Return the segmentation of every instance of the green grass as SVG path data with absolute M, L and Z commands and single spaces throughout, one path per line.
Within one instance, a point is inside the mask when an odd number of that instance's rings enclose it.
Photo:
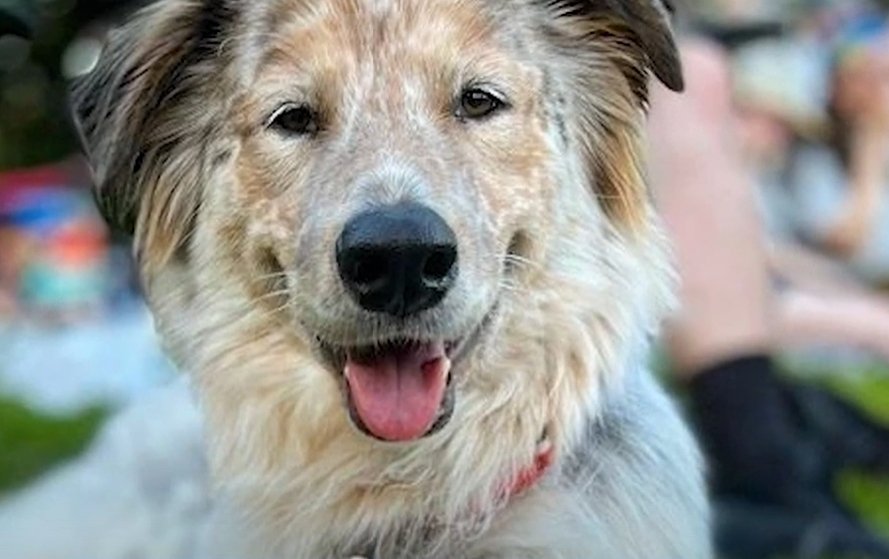
M 851 506 L 877 530 L 889 537 L 889 477 L 877 477 L 856 472 L 847 472 L 838 479 L 838 491 L 847 499 Z M 847 376 L 833 375 L 825 378 L 825 384 L 841 396 L 855 403 L 876 420 L 889 426 L 889 371 L 873 370 Z
M 92 439 L 108 414 L 103 410 L 94 409 L 69 417 L 49 417 L 38 413 L 12 400 L 0 398 L 0 494 L 21 487 L 57 465 L 79 454 Z
M 861 516 L 877 531 L 889 537 L 889 479 L 881 479 L 859 473 L 849 472 L 842 475 L 838 483 L 838 489 L 840 493 Z
M 874 368 L 869 370 L 849 375 L 838 375 L 824 376 L 824 384 L 838 394 L 854 402 L 876 419 L 889 425 L 889 371 Z

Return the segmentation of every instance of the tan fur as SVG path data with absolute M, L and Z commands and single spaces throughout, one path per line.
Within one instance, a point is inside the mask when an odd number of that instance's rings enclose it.
M 108 216 L 133 228 L 157 325 L 176 360 L 195 379 L 210 438 L 211 461 L 219 489 L 258 547 L 248 553 L 293 558 L 343 557 L 373 548 L 384 559 L 403 557 L 572 557 L 579 544 L 598 557 L 699 559 L 707 558 L 706 516 L 696 452 L 671 409 L 659 403 L 658 392 L 640 379 L 647 340 L 670 303 L 672 282 L 664 246 L 644 185 L 641 134 L 648 70 L 676 83 L 675 53 L 650 50 L 672 48 L 664 12 L 646 0 L 594 2 L 455 0 L 270 0 L 230 8 L 233 27 L 201 40 L 180 36 L 179 25 L 208 29 L 230 15 L 226 9 L 208 20 L 206 4 L 195 0 L 164 0 L 120 35 L 119 54 L 76 94 Z M 480 344 L 457 368 L 458 409 L 443 432 L 409 445 L 381 444 L 361 434 L 349 423 L 337 374 L 318 358 L 315 338 L 352 345 L 400 336 L 461 338 L 485 323 Z M 444 302 L 421 318 L 398 327 L 358 311 L 340 284 L 331 253 L 346 220 L 364 207 L 417 199 L 442 215 L 460 239 L 460 279 Z M 639 424 L 615 473 L 617 481 L 600 495 L 594 470 L 572 478 L 566 464 L 591 442 L 588 434 L 617 415 L 627 398 L 632 417 L 652 412 L 672 435 L 662 440 Z M 482 122 L 462 122 L 452 114 L 461 89 L 474 80 L 490 81 L 509 98 L 510 109 Z M 321 131 L 314 139 L 283 139 L 264 125 L 277 106 L 288 101 L 311 104 L 318 109 Z M 556 445 L 557 466 L 530 495 L 504 500 L 500 489 L 533 460 L 542 433 Z M 529 517 L 545 527 L 561 516 L 577 533 L 520 534 Z M 611 468 L 619 450 L 602 450 L 602 471 Z M 653 496 L 658 505 L 630 511 Z M 104 87 L 96 108 L 86 101 Z M 642 544 L 647 531 L 656 543 Z

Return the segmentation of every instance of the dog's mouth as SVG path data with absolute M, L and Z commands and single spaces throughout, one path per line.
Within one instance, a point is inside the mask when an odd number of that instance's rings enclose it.
M 403 341 L 370 348 L 356 348 L 347 351 L 343 374 L 350 410 L 357 425 L 370 435 L 383 441 L 402 442 L 417 440 L 432 432 L 449 406 L 445 405 L 450 386 L 452 364 L 450 352 L 452 345 L 439 341 L 431 342 Z
M 333 370 L 338 372 L 351 419 L 357 428 L 370 437 L 387 442 L 406 442 L 418 440 L 436 433 L 448 423 L 454 408 L 453 367 L 457 355 L 465 344 L 458 342 L 408 340 L 407 339 L 365 346 L 337 347 L 321 342 L 322 354 Z
M 322 356 L 332 370 L 338 373 L 351 419 L 357 428 L 365 434 L 380 441 L 401 443 L 414 441 L 436 434 L 447 425 L 454 411 L 455 401 L 455 372 L 463 359 L 477 343 L 490 316 L 471 335 L 459 340 L 432 340 L 404 339 L 354 347 L 336 346 L 319 340 Z

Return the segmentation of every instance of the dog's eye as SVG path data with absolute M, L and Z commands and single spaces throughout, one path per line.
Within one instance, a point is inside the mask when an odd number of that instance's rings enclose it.
M 277 110 L 269 120 L 269 127 L 284 134 L 291 135 L 304 135 L 313 134 L 318 131 L 318 121 L 317 114 L 309 107 L 305 105 L 285 105 Z
M 504 103 L 494 95 L 486 91 L 479 89 L 468 89 L 462 94 L 458 111 L 458 115 L 463 118 L 470 119 L 480 119 L 488 116 L 504 107 Z

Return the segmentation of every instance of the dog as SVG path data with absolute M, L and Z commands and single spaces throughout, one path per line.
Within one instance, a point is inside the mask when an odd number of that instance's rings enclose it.
M 132 234 L 144 288 L 165 347 L 190 380 L 200 408 L 216 502 L 206 557 L 480 559 L 705 559 L 710 557 L 709 516 L 699 451 L 676 410 L 646 368 L 647 347 L 674 298 L 669 252 L 645 183 L 643 129 L 651 74 L 672 90 L 684 86 L 667 3 L 653 0 L 159 0 L 113 34 L 95 69 L 73 86 L 75 116 L 94 172 L 98 205 L 111 225 Z

